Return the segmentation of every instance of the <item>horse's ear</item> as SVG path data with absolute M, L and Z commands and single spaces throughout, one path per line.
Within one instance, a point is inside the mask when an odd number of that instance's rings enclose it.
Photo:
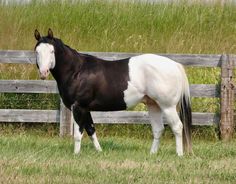
M 53 37 L 53 32 L 49 27 L 48 34 L 48 38 L 52 39 Z
M 34 33 L 34 35 L 36 39 L 37 41 L 38 39 L 38 42 L 41 37 L 39 31 L 36 29 Z

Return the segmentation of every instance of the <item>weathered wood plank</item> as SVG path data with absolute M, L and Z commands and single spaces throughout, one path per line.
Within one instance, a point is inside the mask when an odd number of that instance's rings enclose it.
M 190 87 L 190 93 L 191 97 L 220 97 L 220 90 L 218 85 L 212 84 L 191 84 Z
M 114 124 L 149 124 L 149 119 L 148 112 L 141 111 L 117 111 L 115 112 L 93 112 L 91 113 L 95 123 Z M 211 125 L 219 123 L 219 117 L 214 113 L 200 113 L 197 112 L 193 113 L 193 125 Z
M 31 123 L 38 122 L 43 122 L 47 123 L 54 122 L 59 122 L 60 119 L 59 110 L 35 110 L 17 109 L 0 109 L 0 122 L 33 122 Z
M 205 67 L 220 67 L 221 65 L 220 59 L 221 55 L 212 55 L 194 54 L 167 54 L 155 53 L 155 54 L 167 57 L 171 59 L 184 65 L 192 66 Z M 104 52 L 82 52 L 88 54 L 89 54 L 105 59 L 110 60 L 114 60 L 136 56 L 145 53 L 122 53 Z
M 35 58 L 35 52 L 30 50 L 0 50 L 0 57 L 13 58 L 20 58 L 24 57 L 31 58 Z
M 0 93 L 58 93 L 56 82 L 53 80 L 4 80 L 0 80 Z M 219 97 L 219 88 L 217 85 L 211 84 L 192 84 L 194 85 L 190 85 L 190 92 L 192 97 Z
M 36 63 L 35 58 L 1 58 L 0 56 L 0 63 L 11 64 L 34 64 Z
M 220 118 L 218 114 L 214 113 L 206 113 L 194 112 L 193 111 L 192 116 L 193 125 L 198 125 L 202 126 L 209 125 L 219 124 Z
M 37 110 L 15 109 L 0 109 L 0 122 L 48 122 L 46 123 L 53 122 L 60 122 L 60 111 L 58 110 Z M 149 124 L 149 119 L 148 112 L 142 112 L 144 111 L 139 112 L 135 111 L 116 111 L 114 112 L 92 112 L 92 116 L 94 120 L 95 123 L 101 124 Z M 219 122 L 219 117 L 217 114 L 213 113 L 200 113 L 197 112 L 193 113 L 193 125 L 209 125 L 218 124 Z
M 162 54 L 158 53 L 156 54 L 161 55 L 167 57 L 168 57 L 184 65 L 192 66 L 207 67 L 220 67 L 221 63 L 220 59 L 221 55 L 214 54 L 210 55 L 198 54 Z M 0 51 L 0 63 L 23 63 L 34 64 L 35 62 L 35 53 L 32 51 L 8 50 L 10 51 Z M 80 53 L 84 53 L 93 55 L 104 59 L 111 60 L 115 60 L 119 59 L 126 58 L 142 54 L 144 53 L 129 53 L 101 52 L 83 52 L 83 51 Z
M 73 131 L 72 125 L 73 121 L 71 112 L 70 110 L 66 108 L 62 101 L 62 100 L 61 98 L 60 107 L 60 136 L 66 136 L 71 135 L 73 134 L 72 130 Z
M 226 141 L 230 141 L 233 137 L 235 125 L 234 120 L 234 91 L 235 85 L 233 80 L 234 68 L 234 62 L 232 58 L 228 55 L 223 55 L 222 58 L 221 77 L 221 111 L 220 130 L 220 138 Z
M 0 80 L 0 93 L 58 93 L 57 85 L 55 81 L 53 80 L 13 80 Z
M 95 123 L 114 124 L 130 124 L 134 123 L 141 124 L 145 124 L 149 123 L 149 117 L 147 112 L 141 111 L 118 111 L 112 112 L 112 111 L 110 112 L 92 112 L 91 114 Z
M 35 58 L 35 53 L 33 51 L 21 50 L 0 50 L 0 63 L 7 63 L 24 64 L 35 64 L 36 59 Z

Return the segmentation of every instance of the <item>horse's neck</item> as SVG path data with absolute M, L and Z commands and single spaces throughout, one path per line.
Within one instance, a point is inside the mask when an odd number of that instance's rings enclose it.
M 59 54 L 56 55 L 56 63 L 55 67 L 51 72 L 56 81 L 57 81 L 58 85 L 63 84 L 70 78 L 74 71 L 75 73 L 76 71 L 76 69 L 79 68 L 80 63 L 79 59 L 69 48 L 65 48 L 65 50 Z

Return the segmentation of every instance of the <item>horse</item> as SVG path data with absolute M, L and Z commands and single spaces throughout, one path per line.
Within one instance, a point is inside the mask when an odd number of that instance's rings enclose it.
M 36 64 L 39 71 L 40 77 L 43 81 L 51 73 L 57 83 L 59 93 L 65 106 L 72 111 L 74 122 L 74 153 L 79 154 L 81 147 L 81 142 L 84 130 L 84 128 L 92 140 L 97 151 L 102 151 L 101 147 L 97 138 L 93 121 L 90 111 L 112 111 L 125 110 L 132 107 L 141 102 L 147 105 L 153 136 L 153 140 L 150 152 L 152 154 L 158 151 L 161 136 L 164 129 L 163 116 L 174 133 L 176 144 L 176 152 L 178 156 L 182 156 L 184 152 L 184 147 L 187 152 L 192 152 L 191 133 L 191 127 L 192 121 L 189 84 L 185 71 L 182 65 L 166 57 L 153 54 L 144 54 L 119 60 L 111 61 L 105 60 L 88 54 L 80 53 L 63 43 L 61 39 L 54 37 L 53 32 L 49 27 L 47 36 L 41 36 L 37 28 L 33 34 L 37 42 L 35 46 Z

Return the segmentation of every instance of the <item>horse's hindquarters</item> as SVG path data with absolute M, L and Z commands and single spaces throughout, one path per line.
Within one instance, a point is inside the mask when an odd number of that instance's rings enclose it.
M 129 62 L 129 76 L 130 80 L 128 83 L 128 88 L 124 91 L 125 101 L 128 107 L 136 105 L 139 102 L 146 96 L 147 96 L 157 102 L 158 102 L 159 106 L 163 106 L 166 107 L 176 105 L 179 101 L 181 97 L 182 89 L 182 78 L 183 80 L 182 74 L 178 66 L 179 64 L 167 58 L 160 56 L 151 54 L 139 55 L 141 56 L 132 57 Z

